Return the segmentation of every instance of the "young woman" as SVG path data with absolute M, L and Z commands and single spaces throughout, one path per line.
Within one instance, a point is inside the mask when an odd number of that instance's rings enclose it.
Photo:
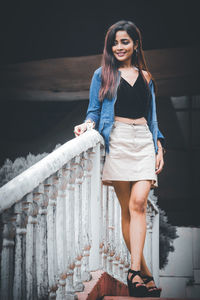
M 142 47 L 141 33 L 135 24 L 129 21 L 122 20 L 112 25 L 108 30 L 106 35 L 101 67 L 94 72 L 90 88 L 90 99 L 85 121 L 81 124 L 74 127 L 75 136 L 78 136 L 91 127 L 97 129 L 104 138 L 105 142 L 106 155 L 103 169 L 102 182 L 106 185 L 113 185 L 115 191 L 121 206 L 122 222 L 122 231 L 125 242 L 131 254 L 131 266 L 128 272 L 127 279 L 130 296 L 147 297 L 160 297 L 161 288 L 157 288 L 151 273 L 146 264 L 143 254 L 143 250 L 146 233 L 146 214 L 147 200 L 150 189 L 158 187 L 157 176 L 162 170 L 164 165 L 163 155 L 165 143 L 165 139 L 158 127 L 154 86 L 154 82 L 150 73 L 147 68 Z

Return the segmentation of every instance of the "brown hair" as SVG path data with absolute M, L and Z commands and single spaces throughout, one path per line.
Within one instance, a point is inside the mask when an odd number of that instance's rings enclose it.
M 142 40 L 140 31 L 136 25 L 132 22 L 123 20 L 111 25 L 106 34 L 103 53 L 102 60 L 101 87 L 99 93 L 99 98 L 101 102 L 105 98 L 112 99 L 115 93 L 117 87 L 117 83 L 119 62 L 115 57 L 113 53 L 112 49 L 115 39 L 116 32 L 120 30 L 126 31 L 133 41 L 134 43 L 138 41 L 137 51 L 134 51 L 132 57 L 132 64 L 139 69 L 139 71 L 142 75 L 148 89 L 149 90 L 147 82 L 142 70 L 146 70 L 153 82 L 152 75 L 148 70 L 145 59 L 144 54 L 142 47 Z M 153 83 L 155 88 L 155 81 Z

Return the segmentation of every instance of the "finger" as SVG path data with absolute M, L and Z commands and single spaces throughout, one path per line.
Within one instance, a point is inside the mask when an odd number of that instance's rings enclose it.
M 162 171 L 164 164 L 163 160 L 160 160 L 159 166 L 157 170 L 156 169 L 156 174 L 158 174 Z
M 156 174 L 159 174 L 161 171 L 161 164 L 159 164 L 159 166 L 156 171 Z
M 80 128 L 76 128 L 75 131 L 78 135 L 79 134 L 81 133 L 81 129 Z
M 79 136 L 79 132 L 76 130 L 78 129 L 74 130 L 74 132 L 75 136 Z
M 74 132 L 76 135 L 80 135 L 81 131 L 82 130 L 78 127 L 76 127 L 74 128 Z
M 156 160 L 155 169 L 158 170 L 159 166 L 159 162 L 160 160 L 158 156 L 156 156 Z

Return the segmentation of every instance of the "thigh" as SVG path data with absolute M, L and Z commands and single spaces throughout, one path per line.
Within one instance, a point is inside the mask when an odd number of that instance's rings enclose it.
M 131 192 L 131 181 L 112 181 L 113 186 L 118 199 L 120 203 L 121 209 L 124 210 L 128 210 L 129 205 L 129 201 Z

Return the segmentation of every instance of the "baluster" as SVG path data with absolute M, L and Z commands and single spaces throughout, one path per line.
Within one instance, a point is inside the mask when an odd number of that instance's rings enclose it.
M 98 144 L 90 151 L 89 155 L 92 160 L 92 164 L 93 168 L 92 167 L 91 186 L 91 203 L 90 207 L 91 217 L 91 224 L 90 224 L 92 240 L 92 246 L 90 252 L 90 259 L 89 263 L 90 267 L 90 270 L 96 270 L 100 268 L 100 259 L 99 250 L 100 240 L 101 222 L 100 218 L 101 212 L 101 189 L 100 168 L 100 144 Z
M 152 209 L 150 204 L 148 202 L 147 206 L 146 217 L 146 222 L 147 226 L 146 235 L 145 241 L 144 250 L 145 259 L 150 270 L 152 272 L 152 238 L 152 216 L 151 218 L 152 213 Z
M 128 270 L 130 267 L 130 254 L 128 249 L 125 245 L 126 249 L 125 247 L 125 254 L 124 269 L 124 283 L 127 284 L 127 276 Z
M 123 282 L 124 282 L 125 272 L 125 266 L 126 260 L 127 250 L 125 242 L 123 238 L 122 227 L 122 221 L 121 208 L 119 205 L 120 215 L 119 229 L 120 243 L 120 252 L 119 269 L 119 279 Z
M 155 209 L 153 206 L 152 228 L 152 258 L 151 256 L 152 263 L 152 273 L 154 277 L 155 281 L 156 284 L 159 285 L 159 211 L 157 207 Z
M 103 269 L 104 265 L 104 256 L 103 252 L 105 240 L 104 239 L 104 226 L 103 219 L 104 221 L 103 210 L 103 206 L 105 189 L 105 185 L 102 184 L 102 181 L 101 181 L 101 185 L 100 202 L 100 217 L 99 215 L 101 227 L 100 229 L 100 233 L 99 240 L 100 238 L 99 245 L 99 253 L 100 259 L 99 268 L 102 269 Z M 103 166 L 105 161 L 105 151 L 104 146 L 103 148 L 101 144 L 100 146 L 100 180 L 103 180 L 102 179 Z M 102 227 L 103 225 L 103 229 Z
M 26 299 L 29 300 L 33 300 L 37 299 L 37 290 L 36 271 L 36 253 L 35 249 L 36 245 L 36 237 L 35 229 L 37 222 L 37 218 L 38 208 L 37 204 L 33 201 L 33 193 L 28 193 L 24 198 L 25 200 L 23 206 L 27 216 L 27 224 L 26 243 L 25 247 L 26 271 Z
M 114 240 L 114 197 L 113 192 L 114 194 L 114 189 L 113 187 L 109 187 L 108 190 L 108 246 L 109 244 L 108 251 L 108 272 L 112 277 L 113 275 L 113 257 L 115 253 Z
M 57 200 L 56 221 L 56 236 L 57 248 L 58 270 L 58 289 L 56 293 L 57 297 L 55 298 L 59 300 L 64 300 L 65 298 L 65 290 L 67 273 L 66 264 L 67 266 L 66 257 L 66 232 L 65 234 L 66 229 L 65 225 L 66 217 L 66 205 L 65 207 L 66 197 L 67 180 L 66 177 L 62 174 L 65 172 L 62 168 L 57 172 L 58 180 L 58 193 Z
M 91 250 L 92 238 L 91 221 L 91 206 L 92 192 L 91 181 L 93 165 L 93 159 L 95 152 L 94 148 L 91 148 L 87 150 L 87 176 L 86 174 L 87 181 L 88 199 L 88 234 L 89 238 L 90 248 Z M 96 186 L 97 188 L 97 183 Z M 90 251 L 89 254 L 90 256 Z
M 91 161 L 88 157 L 88 153 L 84 151 L 83 155 L 84 161 L 83 159 L 84 169 L 83 167 L 84 171 L 83 192 L 83 197 L 82 210 L 83 224 L 82 223 L 83 232 L 82 230 L 83 236 L 83 249 L 82 270 L 82 280 L 84 281 L 88 281 L 91 279 L 91 275 L 89 271 L 89 256 L 91 245 L 90 241 L 89 224 L 90 224 L 89 219 L 90 214 L 89 213 L 90 198 L 91 194 L 90 179 L 90 175 L 88 174 L 91 168 Z
M 5 211 L 4 212 L 1 217 L 1 221 L 3 225 L 3 231 L 2 235 L 3 239 L 2 247 L 1 260 L 1 299 L 12 300 L 13 298 L 13 274 L 14 272 L 13 267 L 14 261 L 13 263 L 14 253 L 14 246 L 15 228 L 11 222 L 10 223 L 13 208 L 10 209 Z
M 15 220 L 16 231 L 15 248 L 15 254 L 14 265 L 15 263 L 14 271 L 14 275 L 13 294 L 13 299 L 18 300 L 25 299 L 25 273 L 24 246 L 24 237 L 26 233 L 26 225 L 25 223 L 26 221 L 24 217 L 23 208 L 23 199 L 22 201 L 15 204 L 14 207 L 14 213 L 16 217 Z
M 48 202 L 47 213 L 47 244 L 48 254 L 47 252 L 48 260 L 48 268 L 49 290 L 49 299 L 56 299 L 56 291 L 58 287 L 57 284 L 57 261 L 56 240 L 56 219 L 55 221 L 57 198 L 57 189 L 56 185 L 58 181 L 58 180 L 57 176 L 53 175 L 44 181 L 44 191 L 47 196 L 49 200 Z
M 75 291 L 73 285 L 73 273 L 75 266 L 75 245 L 74 240 L 75 236 L 74 229 L 74 194 L 75 174 L 76 176 L 75 169 L 75 160 L 73 159 L 62 168 L 67 172 L 65 174 L 67 181 L 66 199 L 65 203 L 66 207 L 66 253 L 65 253 L 67 261 L 66 264 L 67 269 L 66 286 L 66 295 L 67 299 L 74 299 L 78 297 L 74 294 Z
M 103 185 L 103 220 L 102 224 L 103 238 L 103 268 L 106 272 L 108 268 L 107 264 L 108 250 L 108 213 L 107 215 L 108 209 L 108 186 Z
M 75 162 L 77 166 L 76 171 L 75 192 L 75 197 L 74 201 L 75 205 L 74 214 L 75 234 L 75 259 L 74 280 L 74 290 L 78 292 L 83 291 L 84 287 L 84 286 L 81 279 L 81 275 L 82 245 L 83 245 L 82 240 L 82 189 L 83 177 L 84 173 L 82 164 L 81 163 L 81 156 L 78 156 L 75 158 Z
M 125 264 L 126 264 L 126 260 L 127 252 L 125 243 L 122 237 L 121 255 L 120 266 L 120 281 L 124 282 L 125 284 L 126 280 L 126 276 L 125 278 L 126 273 Z
M 125 260 L 124 253 L 124 242 L 123 238 L 122 229 L 120 225 L 120 253 L 119 266 L 119 277 L 120 281 L 123 281 L 124 271 L 124 264 Z M 120 215 L 120 223 L 121 225 L 121 213 Z
M 113 260 L 113 264 L 114 266 L 113 271 L 115 278 L 118 278 L 119 280 L 119 270 L 120 252 L 120 215 L 121 213 L 119 201 L 117 197 L 115 191 L 114 194 L 114 201 L 115 205 L 114 210 L 114 225 L 115 229 L 114 233 L 115 247 L 115 254 Z
M 40 184 L 38 187 L 33 190 L 33 200 L 37 203 L 38 207 L 37 223 L 36 228 L 36 262 L 37 284 L 37 290 L 38 298 L 40 299 L 48 296 L 48 271 L 47 248 L 47 224 L 46 219 L 48 202 L 48 198 L 46 194 L 44 192 L 44 185 Z
M 158 197 L 154 195 L 154 191 L 155 192 L 153 188 L 152 191 L 151 189 L 148 196 L 148 200 L 149 199 L 156 205 L 157 205 L 158 199 Z

